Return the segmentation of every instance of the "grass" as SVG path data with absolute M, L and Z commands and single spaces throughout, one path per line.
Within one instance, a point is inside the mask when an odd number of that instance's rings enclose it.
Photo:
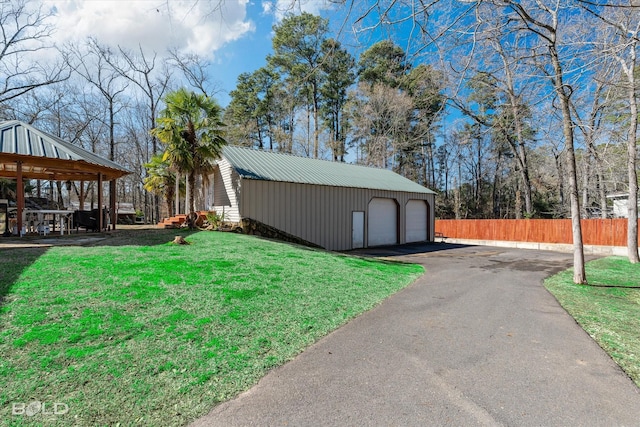
M 640 289 L 632 288 L 640 286 L 640 264 L 630 264 L 626 258 L 618 257 L 609 257 L 586 263 L 586 271 L 590 286 L 576 285 L 572 282 L 572 270 L 567 270 L 546 280 L 545 285 L 548 289 L 583 328 L 616 362 L 632 379 L 640 388 Z
M 184 246 L 169 244 L 176 232 L 169 230 L 108 239 L 104 245 L 87 247 L 54 247 L 47 250 L 5 250 L 0 253 L 0 295 L 5 295 L 0 307 L 0 425 L 19 425 L 35 422 L 47 425 L 130 425 L 183 425 L 210 410 L 215 404 L 228 399 L 252 386 L 269 370 L 291 359 L 313 342 L 415 280 L 423 271 L 421 266 L 363 259 L 228 233 L 200 232 L 185 237 L 192 245 Z M 70 413 L 58 416 L 39 415 L 28 417 L 11 414 L 14 402 L 66 403 Z

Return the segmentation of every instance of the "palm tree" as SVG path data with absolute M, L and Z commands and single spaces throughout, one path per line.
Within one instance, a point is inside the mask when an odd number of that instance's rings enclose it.
M 208 177 L 213 167 L 212 160 L 220 158 L 222 148 L 226 143 L 223 130 L 224 124 L 221 120 L 222 109 L 216 101 L 203 94 L 197 94 L 182 88 L 176 91 L 168 93 L 164 99 L 166 107 L 157 121 L 158 126 L 151 131 L 166 147 L 163 159 L 168 160 L 177 175 L 184 173 L 187 177 L 186 204 L 185 209 L 189 212 L 195 212 L 195 199 L 192 195 L 195 189 L 196 177 L 201 176 L 203 185 L 208 185 Z
M 174 193 L 176 189 L 176 176 L 170 169 L 170 165 L 168 160 L 163 160 L 163 155 L 153 155 L 149 163 L 144 164 L 148 175 L 144 178 L 144 188 L 151 193 L 164 196 L 167 204 L 168 213 L 169 217 L 174 215 L 173 209 Z

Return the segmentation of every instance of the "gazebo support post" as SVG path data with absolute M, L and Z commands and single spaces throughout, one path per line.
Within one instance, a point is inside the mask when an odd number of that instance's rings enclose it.
M 102 189 L 103 183 L 103 176 L 100 172 L 98 175 L 97 189 L 98 193 L 98 212 L 99 210 L 98 219 L 98 226 L 101 233 L 104 229 L 103 206 L 103 193 Z
M 82 211 L 84 210 L 84 181 L 80 181 L 80 186 L 79 205 L 79 210 Z
M 17 228 L 18 236 L 22 238 L 23 218 L 23 213 L 25 205 L 24 194 L 24 188 L 22 172 L 22 162 L 18 161 L 16 164 L 16 177 L 17 181 L 16 185 L 17 189 Z
M 114 179 L 110 181 L 109 190 L 110 188 L 110 215 L 111 229 L 114 230 L 116 229 L 117 216 L 116 207 L 116 180 Z

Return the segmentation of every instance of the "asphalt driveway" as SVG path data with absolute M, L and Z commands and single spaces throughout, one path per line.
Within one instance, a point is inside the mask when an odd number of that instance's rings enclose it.
M 443 425 L 462 426 L 487 425 L 533 426 L 640 426 L 640 393 L 637 387 L 559 305 L 540 283 L 544 278 L 571 265 L 571 254 L 475 246 L 436 244 L 366 251 L 370 255 L 385 256 L 423 264 L 428 271 L 417 282 L 318 342 L 288 364 L 272 371 L 253 388 L 235 399 L 215 407 L 208 415 L 195 422 L 193 426 L 277 426 L 332 425 L 339 426 L 388 425 L 408 426 Z

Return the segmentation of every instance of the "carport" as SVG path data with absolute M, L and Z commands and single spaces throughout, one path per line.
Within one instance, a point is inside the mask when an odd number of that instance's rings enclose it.
M 97 195 L 99 208 L 103 207 L 103 195 L 102 186 L 105 181 L 110 182 L 109 201 L 111 224 L 115 229 L 116 201 L 116 179 L 131 173 L 111 160 L 106 159 L 20 121 L 8 121 L 0 124 L 0 177 L 17 180 L 17 219 L 18 233 L 23 227 L 23 212 L 25 208 L 24 186 L 23 179 L 32 179 L 54 181 L 97 181 Z M 99 229 L 104 230 L 103 216 L 99 214 Z M 80 200 L 85 199 L 81 193 Z

